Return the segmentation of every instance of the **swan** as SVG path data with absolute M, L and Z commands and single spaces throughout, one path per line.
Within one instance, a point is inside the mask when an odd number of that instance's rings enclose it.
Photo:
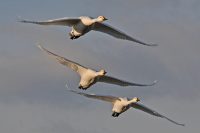
M 79 89 L 81 89 L 85 90 L 97 82 L 103 82 L 117 85 L 122 86 L 151 86 L 155 84 L 156 84 L 157 80 L 153 83 L 151 84 L 141 84 L 133 83 L 121 80 L 110 76 L 107 76 L 104 74 L 108 73 L 104 70 L 99 71 L 95 71 L 91 69 L 89 69 L 79 64 L 64 58 L 52 53 L 49 51 L 45 49 L 39 45 L 36 45 L 45 52 L 52 56 L 55 59 L 62 64 L 72 69 L 73 70 L 78 72 L 81 77 L 81 79 L 79 85 Z
M 148 44 L 133 38 L 130 36 L 111 26 L 107 24 L 102 23 L 102 21 L 108 20 L 103 16 L 99 16 L 99 17 L 94 19 L 94 18 L 87 16 L 81 16 L 83 17 L 75 18 L 66 17 L 64 18 L 56 19 L 44 21 L 27 21 L 20 18 L 19 22 L 28 23 L 30 23 L 42 25 L 59 25 L 72 27 L 72 31 L 68 34 L 72 37 L 69 39 L 76 39 L 92 30 L 99 31 L 110 35 L 116 38 L 121 39 L 127 40 L 139 43 L 144 45 L 151 46 L 157 46 L 157 44 Z
M 115 117 L 117 117 L 122 113 L 126 111 L 131 107 L 132 107 L 139 110 L 143 111 L 152 115 L 155 116 L 167 119 L 168 120 L 173 123 L 177 124 L 178 125 L 185 126 L 185 124 L 180 124 L 166 117 L 151 109 L 147 107 L 142 104 L 138 103 L 138 101 L 141 101 L 136 97 L 132 98 L 134 99 L 124 98 L 120 98 L 122 97 L 117 98 L 112 96 L 99 95 L 91 94 L 82 93 L 73 91 L 69 89 L 67 85 L 66 84 L 67 89 L 72 92 L 78 94 L 82 95 L 86 97 L 96 99 L 105 101 L 110 102 L 114 104 L 112 111 L 113 112 L 112 116 Z

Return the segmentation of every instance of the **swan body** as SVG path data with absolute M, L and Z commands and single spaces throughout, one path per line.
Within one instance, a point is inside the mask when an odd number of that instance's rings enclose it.
M 121 97 L 117 98 L 112 96 L 101 95 L 89 94 L 77 92 L 73 91 L 69 89 L 68 90 L 70 91 L 77 94 L 82 95 L 86 97 L 96 99 L 105 101 L 110 102 L 114 104 L 113 107 L 112 112 L 113 112 L 112 116 L 115 117 L 117 117 L 122 113 L 126 111 L 131 107 L 132 107 L 139 110 L 143 111 L 152 115 L 155 116 L 159 117 L 164 118 L 175 124 L 183 126 L 185 126 L 185 124 L 180 124 L 166 117 L 151 109 L 147 107 L 142 104 L 138 103 L 138 101 L 141 101 L 136 97 L 132 98 L 134 99 L 122 98 Z M 66 86 L 68 89 L 67 85 Z
M 72 37 L 69 39 L 76 39 L 91 31 L 92 30 L 102 32 L 110 35 L 116 38 L 121 39 L 127 40 L 139 43 L 144 45 L 151 46 L 157 46 L 157 44 L 148 44 L 133 38 L 133 37 L 130 36 L 115 28 L 107 24 L 101 22 L 107 20 L 104 16 L 100 16 L 97 18 L 92 18 L 88 16 L 81 16 L 83 17 L 75 18 L 71 18 L 67 17 L 63 18 L 50 20 L 44 21 L 27 21 L 20 18 L 19 22 L 28 23 L 30 23 L 42 25 L 59 25 L 72 27 L 72 31 L 68 34 Z
M 72 40 L 77 38 L 77 37 L 81 36 L 85 34 L 93 29 L 96 22 L 101 22 L 105 20 L 106 20 L 106 18 L 102 16 L 101 16 L 96 19 L 91 19 L 90 17 L 86 16 L 84 17 L 80 17 L 80 20 L 82 21 L 80 21 L 73 26 L 72 25 L 72 30 L 69 35 L 70 35 Z
M 79 64 L 64 58 L 52 53 L 49 51 L 45 49 L 39 45 L 38 46 L 39 48 L 50 55 L 59 62 L 64 65 L 72 69 L 73 70 L 78 72 L 81 77 L 80 83 L 79 84 L 79 88 L 85 90 L 97 82 L 103 82 L 117 85 L 122 86 L 151 86 L 155 84 L 156 84 L 157 81 L 151 84 L 141 84 L 133 83 L 118 79 L 114 77 L 104 75 L 107 73 L 105 70 L 98 71 L 100 72 L 89 69 Z

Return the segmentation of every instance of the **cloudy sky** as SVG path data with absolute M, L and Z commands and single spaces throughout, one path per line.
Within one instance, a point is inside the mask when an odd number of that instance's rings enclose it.
M 200 4 L 199 0 L 130 0 L 93 0 L 89 1 L 85 0 L 59 0 L 55 1 L 39 0 L 32 1 L 22 0 L 0 0 L 0 7 L 0 115 L 0 131 L 6 133 L 75 133 L 130 133 L 134 132 L 149 133 L 161 132 L 166 133 L 170 132 L 179 133 L 198 132 L 200 129 L 199 122 L 200 124 L 200 69 L 200 35 Z M 69 17 L 90 16 L 95 18 L 101 15 L 105 16 L 108 20 L 104 22 L 115 27 L 137 39 L 147 43 L 158 43 L 158 47 L 150 47 L 124 40 L 120 40 L 99 32 L 93 31 L 77 39 L 72 41 L 69 36 L 70 28 L 61 26 L 43 26 L 31 24 L 19 23 L 17 20 L 19 15 L 22 19 L 38 21 Z M 98 70 L 106 70 L 108 75 L 114 76 L 129 81 L 140 83 L 151 83 L 158 79 L 158 83 L 154 86 L 148 87 L 123 87 L 102 83 L 97 83 L 87 90 L 83 91 L 78 89 L 78 85 L 80 78 L 77 73 L 62 65 L 38 48 L 35 44 L 37 42 L 43 47 L 56 54 L 79 63 L 86 67 Z M 176 125 L 164 119 L 155 117 L 132 108 L 125 113 L 116 118 L 111 117 L 113 104 L 97 100 L 90 99 L 67 91 L 65 87 L 66 84 L 73 90 L 86 93 L 105 94 L 120 97 L 139 97 L 141 103 L 170 118 L 177 122 L 186 124 L 186 127 Z

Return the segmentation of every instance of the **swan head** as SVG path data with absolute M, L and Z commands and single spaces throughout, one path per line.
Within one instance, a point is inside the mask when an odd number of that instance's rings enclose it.
M 132 99 L 134 103 L 135 102 L 141 101 L 136 97 L 135 97 Z
M 104 70 L 99 71 L 101 72 L 101 75 L 105 75 L 107 72 Z
M 99 16 L 98 19 L 99 23 L 100 22 L 107 20 L 104 16 Z

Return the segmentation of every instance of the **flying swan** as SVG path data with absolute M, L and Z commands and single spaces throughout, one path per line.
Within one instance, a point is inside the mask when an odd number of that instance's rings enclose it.
M 97 99 L 113 103 L 114 105 L 112 110 L 113 114 L 112 115 L 113 117 L 117 117 L 122 113 L 126 111 L 131 107 L 133 107 L 134 108 L 145 112 L 158 117 L 164 118 L 175 124 L 183 126 L 185 126 L 185 124 L 180 124 L 166 117 L 151 109 L 147 107 L 142 104 L 138 103 L 138 101 L 141 101 L 136 97 L 132 98 L 134 99 L 122 98 L 121 97 L 117 98 L 112 96 L 99 95 L 91 94 L 82 93 L 73 91 L 69 89 L 68 90 L 74 93 L 82 95 L 89 98 Z M 67 85 L 66 86 L 68 89 Z
M 150 84 L 141 84 L 133 83 L 125 81 L 109 76 L 104 75 L 108 72 L 105 72 L 105 70 L 102 70 L 98 72 L 90 69 L 86 68 L 83 66 L 79 64 L 64 58 L 52 53 L 49 51 L 45 49 L 39 45 L 36 45 L 45 52 L 52 56 L 55 59 L 62 64 L 70 68 L 74 71 L 76 71 L 80 74 L 81 78 L 79 85 L 79 89 L 81 89 L 85 90 L 97 82 L 104 82 L 121 86 L 151 86 L 157 83 L 157 79 L 154 83 Z
M 151 46 L 157 46 L 157 44 L 147 44 L 136 39 L 135 39 L 128 35 L 113 27 L 107 24 L 102 23 L 102 21 L 108 20 L 103 16 L 98 16 L 100 17 L 96 18 L 95 19 L 88 16 L 81 16 L 83 17 L 75 18 L 71 18 L 67 17 L 63 18 L 50 20 L 44 21 L 27 21 L 20 18 L 19 22 L 28 23 L 30 23 L 42 25 L 59 25 L 72 27 L 72 31 L 68 34 L 72 37 L 69 39 L 76 39 L 83 35 L 92 30 L 99 31 L 110 35 L 116 38 L 121 39 L 127 40 L 139 43 L 144 45 Z

